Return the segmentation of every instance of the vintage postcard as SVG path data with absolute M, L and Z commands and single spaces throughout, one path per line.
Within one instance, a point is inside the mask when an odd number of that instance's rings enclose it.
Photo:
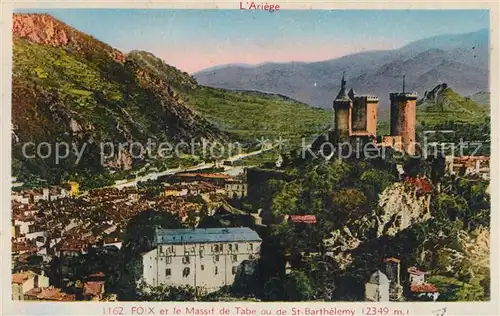
M 124 3 L 12 2 L 2 6 L 2 118 L 4 154 L 2 197 L 2 313 L 6 315 L 284 315 L 498 315 L 498 202 L 498 171 L 494 164 L 498 111 L 498 3 L 395 3 L 187 2 Z

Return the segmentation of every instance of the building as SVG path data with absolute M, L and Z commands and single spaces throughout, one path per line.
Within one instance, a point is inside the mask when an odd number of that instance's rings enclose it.
M 409 281 L 411 285 L 420 285 L 425 284 L 425 272 L 423 271 L 418 270 L 416 267 L 411 267 L 408 269 L 409 277 Z
M 384 260 L 386 274 L 389 280 L 390 284 L 389 292 L 391 301 L 398 301 L 402 300 L 403 294 L 403 288 L 400 281 L 400 260 L 396 258 L 391 257 Z
M 334 113 L 334 128 L 329 132 L 328 139 L 334 143 L 347 142 L 352 142 L 352 140 L 368 140 L 376 143 L 377 135 L 377 117 L 379 98 L 373 95 L 356 95 L 352 89 L 346 94 L 346 81 L 342 75 L 340 90 L 335 98 L 333 102 Z M 415 154 L 416 132 L 416 106 L 417 94 L 412 92 L 405 92 L 403 78 L 403 92 L 390 93 L 391 107 L 391 131 L 390 135 L 382 136 L 379 141 L 378 145 L 384 147 L 391 147 L 399 151 L 403 151 L 409 154 Z
M 316 224 L 317 222 L 316 216 L 314 215 L 289 215 L 287 219 L 288 222 L 292 224 Z
M 55 288 L 51 286 L 47 288 L 34 288 L 25 294 L 25 300 L 53 301 L 76 301 L 76 294 L 69 294 L 65 293 L 59 288 Z
M 80 191 L 79 187 L 79 183 L 75 181 L 70 181 L 67 183 L 69 191 L 69 195 L 74 197 L 75 196 L 79 195 Z
M 365 301 L 384 302 L 389 302 L 389 290 L 390 284 L 389 280 L 386 275 L 379 270 L 378 270 L 372 274 L 369 280 L 365 285 Z
M 350 137 L 361 136 L 376 137 L 376 132 L 378 105 L 379 100 L 377 96 L 371 96 L 363 95 L 357 96 L 352 89 L 346 95 L 346 82 L 343 75 L 341 82 L 341 87 L 339 92 L 333 102 L 334 113 L 334 126 L 333 133 L 330 138 L 337 142 L 343 142 L 348 141 Z
M 247 196 L 247 184 L 240 180 L 230 179 L 232 180 L 226 180 L 225 183 L 225 192 L 229 198 L 242 198 L 246 196 Z
M 453 175 L 457 174 L 462 175 L 478 175 L 485 179 L 489 179 L 490 167 L 490 157 L 484 156 L 446 156 L 446 164 L 447 172 Z
M 39 275 L 31 271 L 26 271 L 24 272 L 14 273 L 12 276 L 12 300 L 24 300 L 25 294 L 34 289 L 41 289 L 49 287 L 49 278 L 43 275 Z
M 254 230 L 244 227 L 239 228 L 175 229 L 157 229 L 155 234 L 154 249 L 142 254 L 143 270 L 142 278 L 148 284 L 154 286 L 161 284 L 174 285 L 187 285 L 192 286 L 203 292 L 214 292 L 223 286 L 232 285 L 239 266 L 245 260 L 253 260 L 257 258 L 260 252 L 261 239 Z
M 392 137 L 400 136 L 403 150 L 409 154 L 415 154 L 416 132 L 416 106 L 417 94 L 413 92 L 404 92 L 404 87 L 402 92 L 394 93 L 390 93 L 391 106 L 390 109 L 391 117 L 390 128 Z

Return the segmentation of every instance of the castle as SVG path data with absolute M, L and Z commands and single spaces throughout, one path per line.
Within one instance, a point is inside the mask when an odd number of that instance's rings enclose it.
M 403 80 L 403 92 L 390 93 L 390 113 L 391 117 L 390 122 L 390 135 L 380 137 L 377 143 L 377 117 L 379 97 L 370 95 L 356 95 L 352 89 L 346 94 L 346 82 L 343 75 L 341 81 L 341 87 L 339 92 L 333 102 L 334 114 L 334 126 L 329 135 L 329 139 L 337 143 L 344 142 L 348 142 L 354 139 L 362 137 L 367 137 L 381 146 L 389 146 L 410 154 L 415 154 L 416 128 L 416 106 L 417 94 L 413 92 L 408 93 L 404 91 L 404 77 Z

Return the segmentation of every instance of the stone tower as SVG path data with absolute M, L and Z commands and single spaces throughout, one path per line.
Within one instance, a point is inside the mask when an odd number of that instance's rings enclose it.
M 367 136 L 371 136 L 376 137 L 377 119 L 377 115 L 379 98 L 376 96 L 369 96 L 365 95 L 361 96 L 354 96 L 354 93 L 352 93 L 353 97 L 352 122 L 352 132 L 360 134 L 366 134 Z
M 385 271 L 390 283 L 389 291 L 390 293 L 390 301 L 401 301 L 402 299 L 403 289 L 400 282 L 400 260 L 396 258 L 390 258 L 384 259 L 385 267 Z
M 365 285 L 365 301 L 385 302 L 389 302 L 389 291 L 390 283 L 386 275 L 379 270 L 378 270 L 372 274 L 369 280 Z
M 337 96 L 333 102 L 333 106 L 335 115 L 334 120 L 334 126 L 335 142 L 339 142 L 347 140 L 351 133 L 351 121 L 352 101 L 346 94 L 346 82 L 343 74 L 341 81 L 341 87 L 339 92 Z
M 412 155 L 415 153 L 416 131 L 416 106 L 417 94 L 413 92 L 405 92 L 405 80 L 403 75 L 403 92 L 393 93 L 390 94 L 391 106 L 391 136 L 400 136 L 404 152 Z

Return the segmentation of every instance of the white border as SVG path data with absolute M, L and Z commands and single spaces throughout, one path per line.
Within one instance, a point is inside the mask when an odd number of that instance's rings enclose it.
M 11 298 L 10 236 L 11 232 L 10 221 L 10 192 L 11 152 L 10 148 L 11 106 L 12 32 L 12 9 L 17 8 L 143 8 L 152 9 L 156 8 L 199 9 L 239 9 L 239 1 L 194 1 L 186 0 L 160 1 L 156 0 L 144 1 L 110 1 L 104 2 L 92 0 L 82 1 L 2 1 L 0 9 L 1 41 L 1 73 L 0 86 L 2 95 L 0 113 L 0 125 L 2 129 L 0 144 L 6 154 L 0 157 L 0 174 L 1 188 L 0 192 L 1 228 L 1 271 L 2 315 L 103 315 L 103 307 L 122 307 L 127 316 L 132 306 L 155 307 L 156 315 L 160 314 L 158 309 L 175 307 L 183 308 L 188 306 L 207 307 L 215 307 L 216 311 L 223 307 L 247 306 L 258 310 L 283 308 L 288 310 L 286 315 L 292 315 L 291 307 L 300 307 L 356 309 L 356 315 L 363 315 L 362 308 L 368 306 L 388 307 L 392 309 L 410 310 L 409 315 L 436 315 L 433 311 L 446 307 L 447 311 L 446 315 L 500 315 L 499 304 L 499 218 L 499 192 L 499 175 L 498 154 L 499 128 L 496 124 L 499 112 L 499 40 L 498 28 L 499 24 L 499 1 L 391 1 L 266 1 L 270 3 L 280 4 L 281 10 L 294 9 L 430 9 L 490 9 L 490 72 L 492 132 L 491 178 L 491 219 L 491 301 L 482 303 L 437 302 L 433 303 L 396 303 L 378 304 L 341 302 L 321 303 L 306 302 L 302 303 L 197 303 L 167 302 L 157 303 L 135 302 L 99 303 L 85 302 L 61 303 L 33 302 L 11 302 Z

